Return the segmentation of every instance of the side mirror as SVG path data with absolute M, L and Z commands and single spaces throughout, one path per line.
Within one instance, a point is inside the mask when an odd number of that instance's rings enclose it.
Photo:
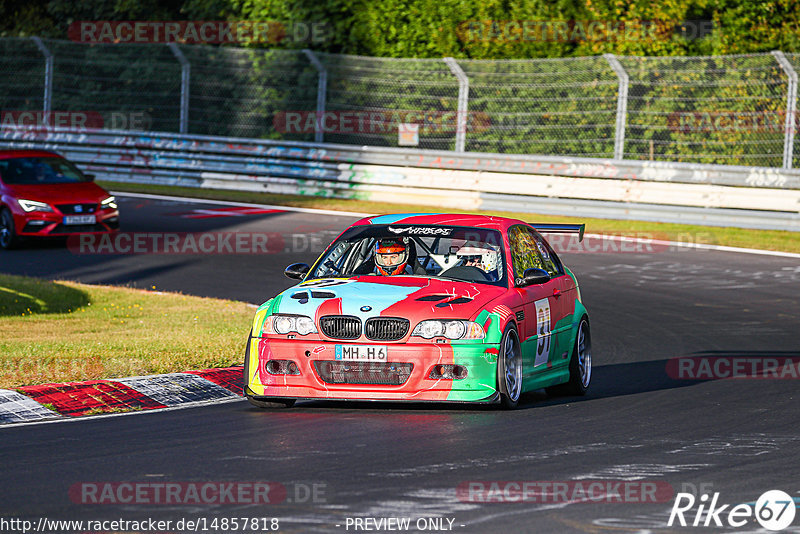
M 285 269 L 284 273 L 286 277 L 293 279 L 301 280 L 306 276 L 310 269 L 309 265 L 302 263 L 295 263 L 290 265 Z
M 525 287 L 525 286 L 542 284 L 548 282 L 551 278 L 548 272 L 542 269 L 536 268 L 528 268 L 523 272 L 522 283 L 518 287 Z
M 85 178 L 90 182 L 94 182 L 95 180 L 95 176 L 94 174 L 90 174 L 84 173 Z

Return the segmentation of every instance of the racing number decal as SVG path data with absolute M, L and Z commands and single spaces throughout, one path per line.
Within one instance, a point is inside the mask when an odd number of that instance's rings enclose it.
M 547 363 L 550 351 L 551 335 L 551 323 L 550 306 L 548 298 L 544 298 L 535 302 L 538 341 L 537 339 L 537 350 L 534 363 L 534 367 Z

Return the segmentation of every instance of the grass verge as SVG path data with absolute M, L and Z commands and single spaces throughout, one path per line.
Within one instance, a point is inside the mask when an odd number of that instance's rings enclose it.
M 588 233 L 623 235 L 686 242 L 800 253 L 800 239 L 797 232 L 769 230 L 761 230 L 639 221 L 565 217 L 513 212 L 445 209 L 449 213 L 478 213 L 495 215 L 540 222 L 586 223 Z M 101 186 L 118 191 L 122 191 L 192 197 L 214 200 L 223 200 L 366 213 L 374 214 L 435 211 L 436 207 L 308 196 L 286 195 L 240 191 L 217 190 L 157 185 L 110 182 L 102 182 Z
M 6 389 L 43 383 L 111 378 L 229 366 L 241 363 L 247 333 L 254 311 L 245 303 L 120 287 L 96 286 L 64 281 L 51 282 L 19 276 L 0 275 L 0 388 Z

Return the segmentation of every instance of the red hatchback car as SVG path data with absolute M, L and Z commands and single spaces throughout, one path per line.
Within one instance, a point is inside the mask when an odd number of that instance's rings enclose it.
M 0 150 L 0 247 L 7 249 L 13 248 L 25 237 L 63 237 L 76 234 L 113 232 L 119 229 L 119 214 L 115 198 L 102 188 L 93 182 L 93 176 L 84 174 L 73 164 L 56 153 L 36 150 Z

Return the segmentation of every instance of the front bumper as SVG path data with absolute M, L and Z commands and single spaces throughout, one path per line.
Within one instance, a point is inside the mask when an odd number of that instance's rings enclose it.
M 14 213 L 14 219 L 17 235 L 25 237 L 58 237 L 89 233 L 107 233 L 117 231 L 119 227 L 119 214 L 118 210 L 110 211 L 96 211 L 96 223 L 87 225 L 63 225 L 64 215 L 54 212 L 35 212 L 23 214 Z
M 259 355 L 249 359 L 247 373 L 247 388 L 253 397 L 279 397 L 313 399 L 464 402 L 490 402 L 496 400 L 497 344 L 388 343 L 386 369 L 413 364 L 405 381 L 400 384 L 332 383 L 330 375 L 319 371 L 334 365 L 341 375 L 351 371 L 358 382 L 365 375 L 358 362 L 336 361 L 336 345 L 352 345 L 356 343 L 313 340 L 252 338 L 251 353 Z M 467 377 L 462 379 L 430 379 L 429 375 L 432 368 L 439 364 L 464 366 L 467 370 Z M 273 375 L 266 371 L 267 362 L 274 359 L 295 361 L 299 369 L 300 375 Z M 374 381 L 375 375 L 370 373 L 364 381 Z M 354 370 L 341 373 L 347 366 Z

